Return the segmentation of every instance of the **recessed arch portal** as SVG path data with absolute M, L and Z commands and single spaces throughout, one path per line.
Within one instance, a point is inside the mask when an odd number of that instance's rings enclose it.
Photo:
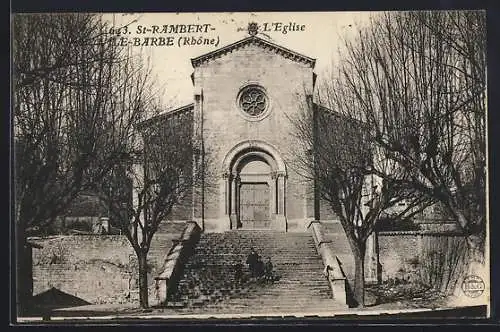
M 226 216 L 230 219 L 230 228 L 250 228 L 257 229 L 261 228 L 286 229 L 285 206 L 285 192 L 286 166 L 278 151 L 271 145 L 261 141 L 244 141 L 234 146 L 227 154 L 223 162 L 223 178 L 225 183 L 223 196 Z
M 229 150 L 224 159 L 222 165 L 223 172 L 228 172 L 234 164 L 238 155 L 242 155 L 246 153 L 253 154 L 262 153 L 267 154 L 270 158 L 274 159 L 274 163 L 276 166 L 276 171 L 286 173 L 286 167 L 284 162 L 280 154 L 276 148 L 270 144 L 263 141 L 257 140 L 247 140 L 239 143 Z

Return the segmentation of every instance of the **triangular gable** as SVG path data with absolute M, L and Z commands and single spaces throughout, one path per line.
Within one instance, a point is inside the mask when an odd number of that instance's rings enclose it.
M 316 60 L 273 43 L 265 40 L 256 36 L 250 36 L 246 38 L 208 53 L 202 55 L 195 58 L 191 59 L 192 66 L 195 68 L 202 64 L 231 52 L 244 46 L 250 44 L 257 45 L 266 49 L 272 50 L 277 54 L 297 62 L 309 65 L 312 68 L 314 68 Z

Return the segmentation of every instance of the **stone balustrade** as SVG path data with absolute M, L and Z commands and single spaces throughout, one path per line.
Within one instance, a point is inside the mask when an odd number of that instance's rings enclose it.
M 155 279 L 156 295 L 152 302 L 152 304 L 157 306 L 164 305 L 173 289 L 175 288 L 178 281 L 183 272 L 184 265 L 194 246 L 197 243 L 201 230 L 196 222 L 188 222 L 186 227 L 179 238 L 173 240 L 174 243 L 167 255 L 161 272 Z
M 346 292 L 347 282 L 348 282 L 340 261 L 336 255 L 332 241 L 325 238 L 323 230 L 323 227 L 320 222 L 315 220 L 309 224 L 309 228 L 312 233 L 316 248 L 318 252 L 321 256 L 325 267 L 326 276 L 328 280 L 332 293 L 333 298 L 338 302 L 347 305 L 347 301 L 348 301 Z

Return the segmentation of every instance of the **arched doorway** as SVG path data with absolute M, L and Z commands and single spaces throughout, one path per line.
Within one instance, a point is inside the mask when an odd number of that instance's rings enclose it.
M 279 229 L 286 230 L 285 206 L 285 185 L 286 171 L 285 166 L 277 151 L 269 145 L 262 142 L 251 141 L 241 143 L 234 147 L 226 157 L 224 162 L 225 200 L 225 212 L 230 221 L 230 229 Z
M 270 194 L 270 188 L 272 187 L 271 168 L 269 164 L 261 157 L 251 155 L 241 161 L 241 165 L 238 170 L 239 184 L 239 203 L 239 215 L 237 227 L 242 228 L 269 228 L 271 219 L 272 201 Z

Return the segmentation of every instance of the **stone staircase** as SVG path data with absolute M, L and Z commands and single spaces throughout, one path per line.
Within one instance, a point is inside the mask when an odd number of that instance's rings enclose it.
M 175 307 L 181 310 L 220 313 L 278 313 L 293 312 L 297 313 L 314 312 L 328 312 L 342 307 L 331 298 L 331 289 L 322 273 L 323 267 L 322 261 L 315 248 L 312 236 L 308 233 L 288 233 L 273 231 L 239 230 L 220 233 L 203 233 L 194 252 L 186 265 L 177 289 L 170 298 L 167 306 Z M 245 260 L 252 246 L 266 261 L 267 257 L 271 257 L 278 280 L 271 282 L 256 281 L 249 278 L 249 273 Z M 245 282 L 237 284 L 234 279 L 234 264 L 241 261 L 244 265 Z

